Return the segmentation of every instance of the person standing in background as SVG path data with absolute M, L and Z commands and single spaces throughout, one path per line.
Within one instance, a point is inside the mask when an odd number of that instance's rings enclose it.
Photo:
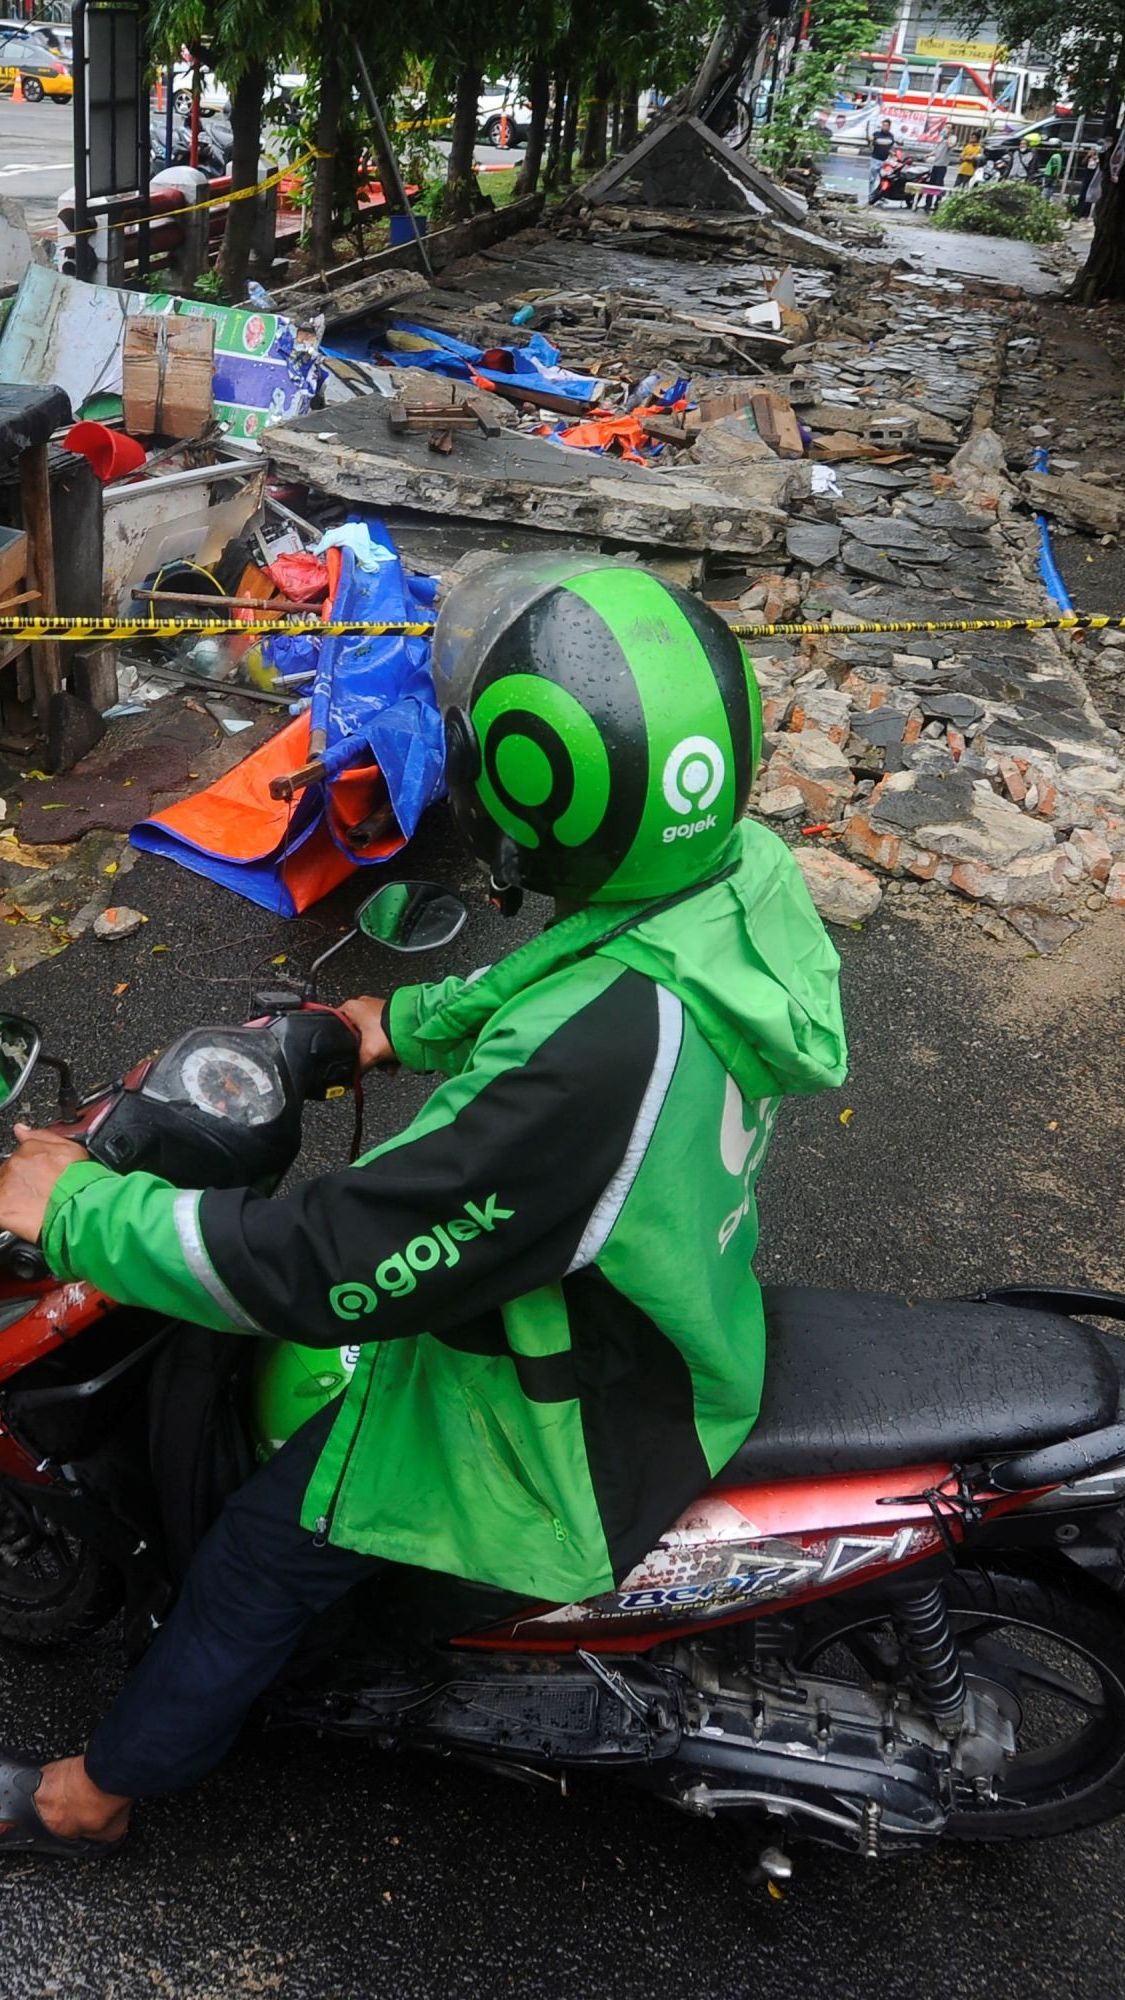
M 1091 192 L 1098 170 L 1100 158 L 1099 147 L 1093 146 L 1086 154 L 1080 172 L 1076 213 L 1077 219 L 1084 220 L 1090 215 L 1092 209 Z
M 884 117 L 871 140 L 871 159 L 869 173 L 869 186 L 868 199 L 870 203 L 876 195 L 883 165 L 896 145 L 890 119 Z
M 982 149 L 980 133 L 976 131 L 970 131 L 965 140 L 958 163 L 956 185 L 957 191 L 964 191 L 968 186 L 982 158 Z
M 943 131 L 926 164 L 926 181 L 931 189 L 944 186 L 948 169 L 952 159 L 952 142 L 948 127 Z M 931 213 L 940 200 L 939 196 L 932 191 L 925 194 L 924 209 L 926 213 Z

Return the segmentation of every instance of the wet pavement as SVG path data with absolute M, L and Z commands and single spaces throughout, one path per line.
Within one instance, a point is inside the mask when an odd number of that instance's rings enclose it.
M 991 2000 L 1099 2000 L 1119 1990 L 1124 1924 L 1117 1887 L 1125 1867 L 1125 1826 L 1020 1849 L 951 1850 L 883 1867 L 800 1847 L 795 1890 L 781 1907 L 745 1883 L 746 1839 L 689 1821 L 609 1783 L 581 1782 L 568 1800 L 440 1761 L 390 1757 L 364 1745 L 253 1736 L 198 1793 L 148 1806 L 122 1858 L 95 1870 L 15 1860 L 0 1864 L 6 1964 L 3 1991 L 12 2000 L 202 2000 L 266 1994 L 285 2000 L 369 2000 L 441 1995 L 643 1999 L 659 1991 L 723 2000 L 754 1996 L 944 2000 L 950 1992 L 987 1990 Z M 938 1294 L 1018 1278 L 1125 1281 L 1114 1207 L 1121 1158 L 1120 1043 L 1104 1004 L 1125 976 L 1122 927 L 1100 919 L 1057 960 L 1029 960 L 1020 944 L 993 945 L 949 899 L 896 890 L 866 931 L 835 931 L 844 961 L 853 1068 L 844 1090 L 789 1106 L 762 1182 L 764 1277 Z M 88 939 L 8 985 L 9 1003 L 34 1012 L 90 1080 L 195 1022 L 245 1016 L 251 981 L 281 951 L 303 965 L 344 920 L 355 892 L 340 894 L 317 919 L 286 926 L 164 863 L 142 856 L 129 895 L 151 920 L 138 939 L 108 947 Z M 113 1633 L 69 1654 L 0 1657 L 3 1738 L 45 1750 L 75 1749 L 118 1680 Z M 479 965 L 533 926 L 534 915 L 509 928 L 485 908 L 474 881 L 472 922 L 435 972 Z M 329 997 L 386 984 L 395 970 L 369 946 L 350 946 L 336 963 Z M 418 1079 L 397 1079 L 369 1091 L 368 1132 L 392 1131 L 426 1089 Z M 347 1118 L 327 1107 L 309 1115 L 306 1171 L 340 1161 Z M 451 876 L 458 863 L 439 812 L 412 853 L 413 872 Z

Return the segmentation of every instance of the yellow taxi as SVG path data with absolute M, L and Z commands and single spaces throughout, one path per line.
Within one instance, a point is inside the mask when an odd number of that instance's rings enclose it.
M 37 37 L 30 35 L 9 35 L 0 40 L 0 91 L 12 92 L 19 77 L 26 102 L 37 103 L 47 97 L 55 101 L 69 103 L 73 96 L 73 77 L 70 63 Z

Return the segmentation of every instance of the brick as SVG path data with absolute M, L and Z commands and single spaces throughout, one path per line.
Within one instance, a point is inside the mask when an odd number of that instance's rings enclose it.
M 965 754 L 967 746 L 965 737 L 950 723 L 946 730 L 946 742 L 956 762 Z
M 892 873 L 901 872 L 903 843 L 895 834 L 876 832 L 864 812 L 856 812 L 848 819 L 844 834 L 844 844 L 849 853 Z
M 770 789 L 775 790 L 783 786 L 794 786 L 800 793 L 811 818 L 818 822 L 832 822 L 839 818 L 850 795 L 852 784 L 846 786 L 829 778 L 819 778 L 797 769 L 788 761 L 783 752 L 778 751 L 770 762 Z
M 911 848 L 904 843 L 902 851 L 903 864 L 909 874 L 920 880 L 933 880 L 937 874 L 939 866 L 939 856 L 928 850 Z
M 1039 796 L 1034 809 L 1038 817 L 1051 818 L 1055 815 L 1058 803 L 1058 790 L 1056 786 L 1048 781 L 1042 780 L 1038 788 Z
M 1059 847 L 1048 852 L 1024 857 L 996 866 L 974 861 L 962 861 L 954 865 L 950 878 L 952 886 L 964 894 L 997 907 L 1047 907 L 1071 901 L 1076 889 L 1071 877 L 1077 871 Z
M 918 741 L 923 727 L 923 718 L 920 712 L 909 716 L 905 724 L 903 740 L 905 744 L 912 744 Z
M 1106 885 L 1106 900 L 1112 907 L 1125 908 L 1125 860 L 1119 860 L 1114 863 L 1108 874 Z
M 1026 796 L 1027 790 L 1025 779 L 1015 759 L 1002 755 L 999 759 L 999 772 L 1006 791 L 1011 799 L 1018 804 L 1022 803 Z
M 773 694 L 763 694 L 763 726 L 765 731 L 781 730 L 785 727 L 790 715 L 792 699 L 788 692 Z

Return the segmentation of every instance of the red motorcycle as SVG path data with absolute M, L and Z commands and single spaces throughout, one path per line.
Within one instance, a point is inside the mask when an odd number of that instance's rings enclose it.
M 914 208 L 915 196 L 911 185 L 917 176 L 913 156 L 904 155 L 901 149 L 895 149 L 888 157 L 882 166 L 876 188 L 869 205 L 874 205 L 884 201 L 901 201 L 909 209 Z
M 1014 1288 L 949 1302 L 783 1287 L 767 1292 L 769 1347 L 762 1415 L 734 1460 L 617 1588 L 580 1603 L 503 1610 L 489 1591 L 406 1570 L 380 1582 L 377 1616 L 358 1591 L 331 1615 L 265 1702 L 268 1719 L 460 1756 L 564 1791 L 576 1771 L 613 1771 L 687 1812 L 765 1828 L 756 1872 L 776 1888 L 790 1876 L 785 1838 L 803 1835 L 873 1859 L 944 1838 L 999 1840 L 1075 1830 L 1125 1810 L 1125 1617 L 1121 1595 L 1125 1438 L 1120 1347 L 1084 1317 L 1125 1318 L 1125 1298 L 1092 1291 Z M 135 1656 L 165 1612 L 192 1551 L 233 1485 L 346 1381 L 355 1354 L 229 1339 L 121 1308 L 86 1285 L 52 1280 L 35 1245 L 0 1242 L 0 1638 L 29 1645 L 78 1640 L 122 1609 L 125 1649 Z M 79 1100 L 66 1065 L 42 1054 L 34 1023 L 0 1018 L 0 1080 L 10 1104 L 39 1061 L 61 1071 L 61 1126 L 109 1166 L 152 1169 L 185 1186 L 275 1186 L 298 1152 L 303 1101 L 347 1095 L 356 1084 L 355 1033 L 309 984 L 262 996 L 262 1017 L 242 1027 L 195 1030 L 120 1080 Z M 359 929 L 391 949 L 429 949 L 455 934 L 465 908 L 433 884 L 389 884 L 359 912 Z

